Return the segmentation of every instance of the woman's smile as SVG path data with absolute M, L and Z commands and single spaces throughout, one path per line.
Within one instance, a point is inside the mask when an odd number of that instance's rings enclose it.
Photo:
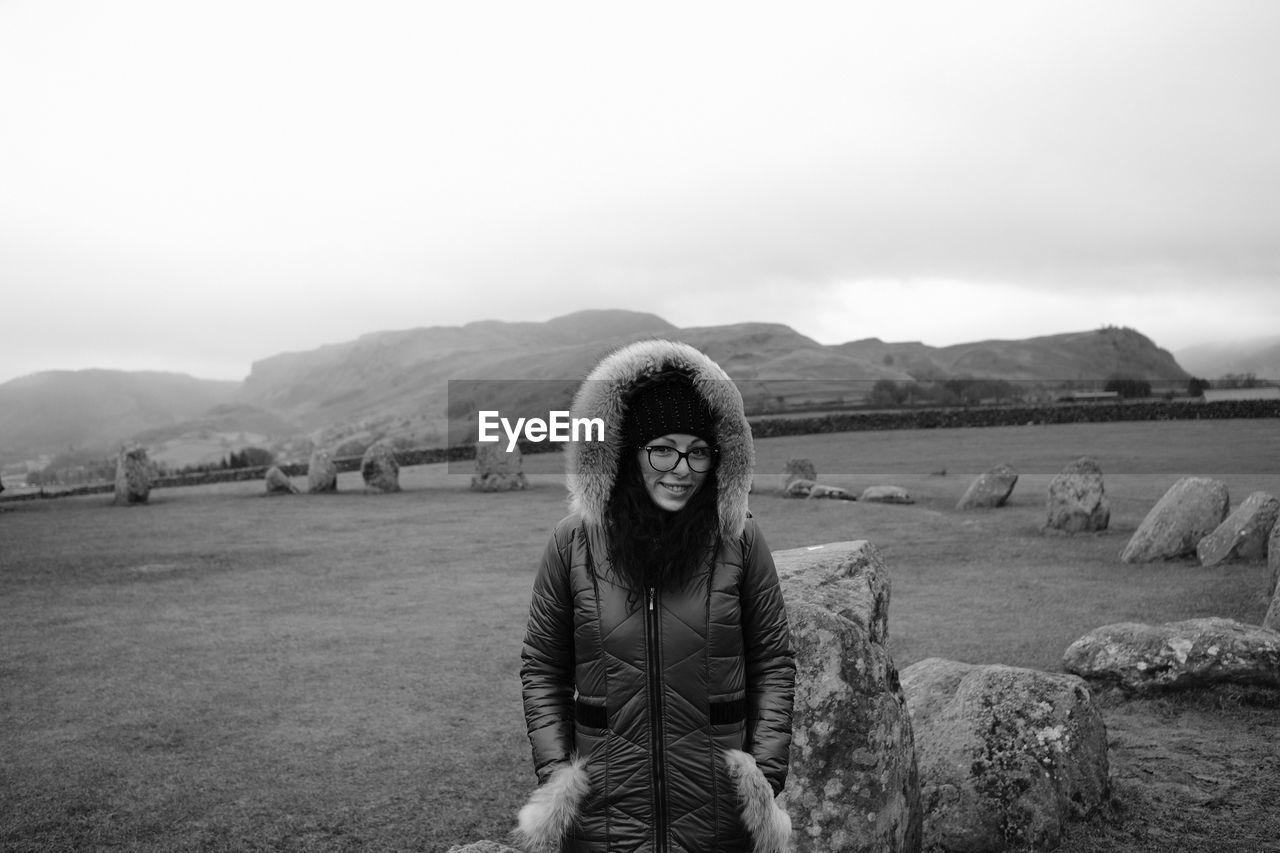
M 650 461 L 647 447 L 672 448 L 681 454 L 686 454 L 692 449 L 710 446 L 705 440 L 689 434 L 673 433 L 653 439 L 646 447 L 638 450 L 640 469 L 645 488 L 651 500 L 664 511 L 673 512 L 683 509 L 706 480 L 707 472 L 692 471 L 687 458 L 679 458 L 671 470 L 661 471 L 655 469 Z

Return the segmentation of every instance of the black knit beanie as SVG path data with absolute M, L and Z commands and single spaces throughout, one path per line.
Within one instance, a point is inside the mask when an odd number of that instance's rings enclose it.
M 637 389 L 629 401 L 623 429 L 623 439 L 629 446 L 638 446 L 660 436 L 675 433 L 694 435 L 710 444 L 715 444 L 715 430 L 713 417 L 705 401 L 686 377 L 678 373 L 667 373 Z

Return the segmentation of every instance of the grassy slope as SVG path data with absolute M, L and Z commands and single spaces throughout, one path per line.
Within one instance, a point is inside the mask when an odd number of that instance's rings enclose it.
M 264 498 L 257 482 L 155 492 L 146 507 L 112 508 L 104 496 L 15 505 L 0 515 L 0 848 L 7 850 L 443 850 L 456 841 L 502 837 L 532 781 L 519 704 L 518 655 L 533 566 L 564 506 L 556 456 L 528 457 L 533 488 L 522 494 L 472 494 L 466 477 L 434 466 L 405 470 L 399 495 L 362 495 L 356 475 L 343 475 L 339 495 Z M 758 444 L 760 488 L 751 505 L 774 549 L 867 537 L 883 551 L 892 574 L 891 647 L 899 667 L 930 655 L 1056 669 L 1064 646 L 1088 629 L 1119 618 L 1156 621 L 1223 614 L 1256 624 L 1265 612 L 1266 567 L 1246 564 L 1205 571 L 1190 563 L 1123 567 L 1116 556 L 1146 511 L 1171 483 L 1184 474 L 1220 474 L 1237 502 L 1255 488 L 1280 494 L 1280 432 L 1271 421 L 1238 421 L 870 433 L 772 439 Z M 1103 534 L 1071 537 L 1041 535 L 1044 487 L 1054 472 L 1085 450 L 1100 460 L 1113 504 L 1113 526 Z M 906 486 L 919 499 L 914 507 L 784 500 L 767 491 L 791 454 L 813 458 L 822 481 L 857 489 L 879 482 Z M 1010 507 L 986 513 L 956 513 L 953 506 L 975 472 L 1005 460 L 1023 472 Z M 1112 844 L 1134 826 L 1123 821 L 1093 849 L 1148 849 Z

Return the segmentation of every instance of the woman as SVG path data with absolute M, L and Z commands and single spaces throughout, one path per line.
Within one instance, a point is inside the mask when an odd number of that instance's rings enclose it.
M 528 850 L 697 853 L 781 852 L 791 829 L 789 819 L 772 799 L 784 786 L 788 765 L 795 670 L 786 615 L 772 557 L 747 510 L 754 450 L 739 391 L 720 367 L 688 344 L 644 340 L 607 355 L 578 390 L 571 415 L 604 420 L 605 441 L 568 444 L 567 467 L 573 513 L 555 527 L 535 580 L 521 673 L 526 721 L 540 785 L 520 813 L 517 836 Z

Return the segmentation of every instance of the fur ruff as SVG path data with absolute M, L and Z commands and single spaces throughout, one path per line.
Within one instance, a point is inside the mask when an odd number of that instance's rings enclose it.
M 517 826 L 513 835 L 519 847 L 527 853 L 557 853 L 579 815 L 582 801 L 589 791 L 589 782 L 584 759 L 579 758 L 553 772 L 544 784 L 536 789 L 518 813 Z
M 729 750 L 725 754 L 729 774 L 735 785 L 741 806 L 743 821 L 753 841 L 753 853 L 783 853 L 787 851 L 792 827 L 789 815 L 776 803 L 771 787 L 751 755 L 739 750 Z
M 604 357 L 581 385 L 574 399 L 571 415 L 575 418 L 601 418 L 605 426 L 604 442 L 583 441 L 566 444 L 566 467 L 571 507 L 598 534 L 619 468 L 623 442 L 621 434 L 626 411 L 624 397 L 639 381 L 673 367 L 690 375 L 695 388 L 707 403 L 714 419 L 719 460 L 716 472 L 718 485 L 717 510 L 721 534 L 728 538 L 738 538 L 744 530 L 754 462 L 754 453 L 750 427 L 745 415 L 741 395 L 727 374 L 709 357 L 688 344 L 664 340 L 646 340 L 627 345 Z

